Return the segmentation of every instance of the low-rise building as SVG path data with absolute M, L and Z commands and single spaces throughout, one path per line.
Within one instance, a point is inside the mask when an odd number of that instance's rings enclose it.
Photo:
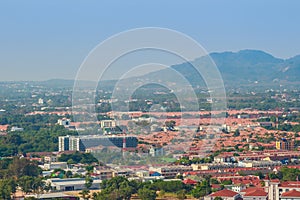
M 165 153 L 164 149 L 162 148 L 164 147 L 155 147 L 151 146 L 149 150 L 149 155 L 151 155 L 153 157 L 163 156 Z
M 225 190 L 221 190 L 213 193 L 209 195 L 204 197 L 204 200 L 213 200 L 217 197 L 220 197 L 224 200 L 242 200 L 241 195 L 238 193 L 230 190 L 224 189 Z
M 117 168 L 119 169 L 114 169 L 113 172 L 113 177 L 121 176 L 125 177 L 129 177 L 132 173 L 133 175 L 133 171 L 130 169 L 122 168 L 124 169 Z
M 20 132 L 24 131 L 24 128 L 20 128 L 20 127 L 13 126 L 11 129 L 11 132 L 15 132 L 19 131 Z
M 263 160 L 259 161 L 239 161 L 238 164 L 239 167 L 245 167 L 249 168 L 258 167 L 271 167 L 280 166 L 283 164 L 279 161 L 274 161 Z
M 46 163 L 43 165 L 43 169 L 46 170 L 62 169 L 67 169 L 68 167 L 67 162 L 52 162 L 50 163 Z
M 265 189 L 261 188 L 248 188 L 242 196 L 243 198 L 243 200 L 268 200 L 268 193 L 263 190 Z
M 112 128 L 116 127 L 116 121 L 114 120 L 101 120 L 100 123 L 100 127 L 103 128 Z
M 45 164 L 46 163 L 57 162 L 58 160 L 57 156 L 50 155 L 52 156 L 45 156 L 44 159 Z
M 95 167 L 94 168 L 94 173 L 97 174 L 97 178 L 98 176 L 100 180 L 104 180 L 111 179 L 113 176 L 113 170 L 109 168 L 105 167 L 97 166 Z
M 237 183 L 239 184 L 227 185 L 226 188 L 235 192 L 241 193 L 240 192 L 245 189 L 246 189 L 246 185 L 241 183 Z
M 283 200 L 300 200 L 300 191 L 298 191 L 294 189 L 289 191 L 288 191 L 281 194 L 280 199 Z
M 181 175 L 185 172 L 192 171 L 192 167 L 190 166 L 179 165 L 175 165 L 173 166 L 168 166 L 154 167 L 150 167 L 149 170 L 150 171 L 158 172 L 160 175 L 165 177 L 166 178 L 173 178 L 177 176 L 177 175 Z
M 70 126 L 71 122 L 71 120 L 66 118 L 61 118 L 63 119 L 58 119 L 57 124 L 63 126 L 67 127 Z
M 26 200 L 28 197 L 28 199 L 33 197 L 34 199 L 47 200 L 52 199 L 56 199 L 73 200 L 79 200 L 79 197 L 75 196 L 77 195 L 66 194 L 62 192 L 57 192 L 53 193 L 37 194 L 29 194 L 25 195 Z
M 280 140 L 276 141 L 276 149 L 281 150 L 294 150 L 295 146 L 294 144 L 295 144 L 293 140 L 288 140 L 284 138 L 283 138 Z
M 214 170 L 221 169 L 232 168 L 237 167 L 233 164 L 223 163 L 224 164 L 218 163 L 206 163 L 204 164 L 192 164 L 191 166 L 194 171 L 201 170 Z
M 234 157 L 229 155 L 218 155 L 220 156 L 215 156 L 214 158 L 214 162 L 217 163 L 221 163 L 232 162 L 234 159 Z
M 140 171 L 136 171 L 135 174 L 139 177 L 149 177 L 150 175 L 149 171 L 143 170 L 138 170 Z
M 85 182 L 86 182 L 84 178 L 71 178 L 63 179 L 57 178 L 53 178 L 51 179 L 47 179 L 46 182 L 51 185 L 51 191 L 72 191 L 81 190 L 85 188 Z M 93 179 L 93 183 L 90 189 L 100 189 L 100 183 L 103 182 L 99 179 Z

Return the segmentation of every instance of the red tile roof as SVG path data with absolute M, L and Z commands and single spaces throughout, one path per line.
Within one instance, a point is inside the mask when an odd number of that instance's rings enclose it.
M 209 196 L 214 197 L 233 197 L 239 194 L 239 193 L 229 190 L 225 189 L 224 190 L 218 191 L 209 195 Z
M 271 179 L 270 182 L 276 183 L 280 183 L 280 180 L 278 179 Z
M 0 131 L 7 131 L 9 125 L 0 125 Z
M 258 190 L 256 189 L 263 190 L 263 188 L 261 188 L 253 187 L 249 187 L 240 191 L 244 193 L 248 193 Z
M 198 182 L 190 179 L 186 179 L 182 181 L 184 182 L 182 183 L 192 185 L 198 184 L 196 183 Z
M 298 181 L 284 181 L 286 182 L 281 182 L 280 185 L 280 187 L 287 187 L 285 188 L 289 187 L 298 188 L 300 187 L 300 182 Z
M 219 184 L 211 184 L 211 188 L 214 189 L 220 189 L 221 187 L 221 185 Z
M 282 193 L 281 197 L 300 197 L 300 192 L 295 190 L 293 190 L 286 192 Z
M 253 191 L 248 192 L 243 196 L 250 197 L 265 197 L 269 194 L 261 189 L 258 189 L 257 187 L 257 189 Z

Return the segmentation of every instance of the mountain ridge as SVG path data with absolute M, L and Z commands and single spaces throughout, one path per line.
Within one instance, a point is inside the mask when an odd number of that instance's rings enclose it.
M 300 68 L 300 55 L 297 55 L 288 59 L 283 59 L 277 58 L 272 55 L 260 50 L 251 50 L 247 49 L 236 52 L 232 52 L 210 53 L 209 55 L 212 59 L 218 68 L 223 78 L 226 85 L 234 85 L 238 83 L 243 84 L 262 82 L 278 81 L 281 82 L 299 82 Z M 178 70 L 183 74 L 187 74 L 187 70 L 191 70 L 186 67 L 184 68 L 182 67 L 187 65 L 183 64 L 175 65 L 171 66 L 173 69 Z M 195 59 L 192 63 L 197 62 L 203 60 L 203 57 Z
M 299 55 L 286 59 L 277 58 L 270 54 L 260 50 L 245 49 L 235 52 L 230 51 L 220 52 L 214 52 L 209 54 L 210 58 L 214 61 L 220 72 L 226 87 L 230 86 L 257 86 L 258 84 L 277 85 L 287 85 L 291 84 L 297 85 L 300 81 L 300 55 Z M 135 80 L 152 80 L 152 82 L 158 82 L 162 80 L 172 80 L 173 76 L 170 71 L 174 70 L 183 76 L 194 86 L 198 85 L 205 86 L 204 80 L 199 81 L 199 77 L 194 77 L 197 73 L 191 64 L 196 63 L 202 63 L 204 66 L 207 61 L 207 55 L 196 59 L 192 61 L 173 65 L 169 68 L 153 72 L 137 77 L 128 78 L 128 84 L 132 84 Z M 45 84 L 56 85 L 60 83 L 70 85 L 75 80 L 51 79 L 46 81 L 41 82 Z M 104 81 L 108 85 L 114 85 L 117 80 Z

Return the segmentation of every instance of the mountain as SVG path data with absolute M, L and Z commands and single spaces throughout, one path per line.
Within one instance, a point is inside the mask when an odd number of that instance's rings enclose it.
M 287 60 L 286 59 L 285 65 L 286 67 L 282 69 L 282 73 L 286 78 L 290 80 L 299 81 L 300 79 L 300 55 L 299 55 L 297 56 L 296 56 Z
M 80 87 L 78 88 L 94 88 L 96 84 L 96 82 L 87 80 L 80 80 L 74 81 L 76 80 L 57 79 L 49 79 L 51 80 L 41 81 L 37 81 L 29 82 L 33 85 L 36 85 L 41 86 L 55 88 L 64 88 L 71 89 L 73 88 L 75 83 Z M 106 81 L 101 81 L 101 85 L 107 89 L 110 90 L 112 90 L 116 82 L 115 80 L 104 80 Z
M 265 52 L 257 50 L 242 50 L 237 52 L 230 52 L 212 53 L 207 56 L 198 58 L 193 61 L 174 65 L 169 68 L 149 73 L 142 76 L 128 78 L 119 82 L 117 87 L 126 88 L 139 86 L 143 83 L 162 83 L 167 86 L 177 84 L 178 88 L 184 88 L 185 85 L 177 78 L 178 74 L 184 77 L 190 85 L 197 86 L 201 86 L 205 87 L 205 83 L 203 79 L 199 79 L 198 73 L 194 68 L 192 64 L 203 67 L 203 69 L 211 67 L 211 58 L 216 65 L 222 77 L 226 87 L 251 87 L 288 86 L 292 86 L 299 87 L 300 83 L 300 55 L 287 59 L 283 59 L 277 58 Z M 54 87 L 62 87 L 64 86 L 73 87 L 74 81 L 72 80 L 60 80 L 54 79 L 38 83 Z M 106 88 L 113 90 L 118 80 L 102 81 L 101 84 L 102 88 Z M 80 81 L 80 84 L 85 87 L 93 86 L 95 84 L 90 81 Z
M 242 50 L 238 52 L 231 52 L 213 53 L 209 54 L 210 58 L 213 60 L 220 72 L 224 82 L 225 86 L 241 86 L 276 85 L 298 84 L 300 81 L 300 55 L 286 60 L 277 58 L 265 52 L 257 50 Z M 160 80 L 170 80 L 170 71 L 175 70 L 181 74 L 193 85 L 203 85 L 204 81 L 203 80 L 199 82 L 199 78 L 196 71 L 192 65 L 192 64 L 199 65 L 209 68 L 211 64 L 208 61 L 209 57 L 201 57 L 190 62 L 175 65 L 171 66 L 171 69 L 166 69 L 151 73 L 144 76 L 143 79 Z
M 280 78 L 280 69 L 284 68 L 285 64 L 284 60 L 273 57 L 273 56 L 262 51 L 252 50 L 243 50 L 235 53 L 231 52 L 219 53 L 214 53 L 210 54 L 211 58 L 213 59 L 220 71 L 226 84 L 232 84 L 241 83 L 243 84 L 256 82 L 268 82 L 272 81 L 277 78 Z

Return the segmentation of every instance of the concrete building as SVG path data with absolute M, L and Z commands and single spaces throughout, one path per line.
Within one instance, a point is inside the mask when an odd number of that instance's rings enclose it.
M 46 170 L 62 169 L 67 169 L 67 162 L 53 162 L 49 163 L 45 163 L 43 166 L 43 169 Z
M 153 157 L 162 156 L 166 153 L 165 152 L 163 148 L 164 147 L 155 147 L 151 146 L 149 150 L 149 155 Z
M 300 182 L 298 181 L 289 181 L 281 182 L 277 179 L 273 179 L 275 180 L 264 180 L 265 182 L 265 192 L 268 192 L 269 195 L 268 196 L 269 200 L 300 200 Z
M 100 126 L 105 136 L 106 135 L 116 135 L 121 134 L 128 129 L 127 128 L 126 126 L 122 126 L 122 128 L 119 126 L 117 124 L 115 120 L 101 120 L 100 122 Z
M 52 189 L 51 191 L 72 191 L 81 190 L 85 188 L 85 179 L 83 178 L 68 178 L 66 179 L 54 178 L 52 179 L 48 179 L 47 178 L 46 183 L 49 183 L 51 185 Z M 100 189 L 100 183 L 103 182 L 99 179 L 94 179 L 93 182 L 92 186 L 90 188 L 91 190 L 95 190 Z
M 240 114 L 236 116 L 238 117 L 236 118 L 241 119 L 247 119 L 251 117 L 247 114 Z
M 223 163 L 224 164 L 216 163 L 207 163 L 203 164 L 192 164 L 191 166 L 194 171 L 201 170 L 216 170 L 221 169 L 232 168 L 237 167 L 233 164 L 229 164 Z
M 158 172 L 160 175 L 165 177 L 166 178 L 173 178 L 177 176 L 177 175 L 181 175 L 185 172 L 191 171 L 193 170 L 191 166 L 177 165 L 173 165 L 175 166 L 168 166 L 154 167 L 150 167 L 149 170 L 150 171 Z
M 64 119 L 58 119 L 57 124 L 62 126 L 66 126 L 64 127 L 69 126 L 70 126 L 71 122 L 71 120 L 66 118 L 62 118 Z
M 124 177 L 128 178 L 129 177 L 134 174 L 132 170 L 131 169 L 123 168 L 115 168 L 113 171 L 113 177 L 121 176 Z
M 80 138 L 81 137 L 75 136 L 61 136 L 58 138 L 59 142 L 59 150 L 60 152 L 65 151 L 84 151 L 85 149 L 85 148 Z
M 140 171 L 136 171 L 135 173 L 137 176 L 142 178 L 143 177 L 149 177 L 150 176 L 149 171 L 143 170 L 138 170 Z
M 277 180 L 265 180 L 265 192 L 269 193 L 268 194 L 268 199 L 273 200 L 279 200 L 279 188 L 278 188 L 280 181 L 276 179 Z
M 294 150 L 295 147 L 294 142 L 295 141 L 284 139 L 286 138 L 282 138 L 281 140 L 276 141 L 276 149 L 281 150 Z
M 60 152 L 65 151 L 69 151 L 70 147 L 69 149 L 69 140 L 70 136 L 61 136 L 59 137 L 58 138 L 59 146 L 59 150 Z
M 86 135 L 82 136 L 63 136 L 59 137 L 59 151 L 84 151 L 88 148 L 100 146 L 108 147 L 111 146 L 115 146 L 119 148 L 123 148 L 125 145 L 127 149 L 128 148 L 136 148 L 138 144 L 138 140 L 136 137 L 132 136 L 121 136 L 113 135 L 109 136 L 95 135 Z
M 61 199 L 66 200 L 79 200 L 80 198 L 75 195 L 67 194 L 66 194 L 62 192 L 56 192 L 54 193 L 37 194 L 29 194 L 25 195 L 25 198 L 31 198 L 29 197 L 33 198 L 32 197 L 36 199 L 43 200 Z
M 101 120 L 100 123 L 100 127 L 103 128 L 112 128 L 116 127 L 116 121 L 114 120 Z
M 96 166 L 93 171 L 96 175 L 97 173 L 97 177 L 101 180 L 105 180 L 110 179 L 113 177 L 113 170 L 109 168 L 100 166 Z
M 272 161 L 264 160 L 258 161 L 246 160 L 244 161 L 239 161 L 238 164 L 239 167 L 243 167 L 252 168 L 256 167 L 260 168 L 271 167 L 280 166 L 283 164 L 279 161 Z
M 24 131 L 24 129 L 19 127 L 14 126 L 11 128 L 11 132 L 12 132 L 21 131 L 19 132 Z
M 44 162 L 46 163 L 57 162 L 58 160 L 57 156 L 51 156 L 53 155 L 49 156 L 44 156 Z
M 43 105 L 44 104 L 44 100 L 41 98 L 38 99 L 38 104 Z
M 274 123 L 272 122 L 259 122 L 259 125 L 263 127 L 273 127 L 274 125 Z
M 234 159 L 235 161 L 233 154 L 232 156 L 230 155 L 219 155 L 214 157 L 214 162 L 217 163 L 228 163 L 233 161 Z
M 231 185 L 225 186 L 226 188 L 235 192 L 241 193 L 240 192 L 245 189 L 246 189 L 246 185 L 242 184 L 234 184 L 236 185 Z
M 72 151 L 85 151 L 85 147 L 80 137 L 70 137 L 69 140 L 69 150 Z

